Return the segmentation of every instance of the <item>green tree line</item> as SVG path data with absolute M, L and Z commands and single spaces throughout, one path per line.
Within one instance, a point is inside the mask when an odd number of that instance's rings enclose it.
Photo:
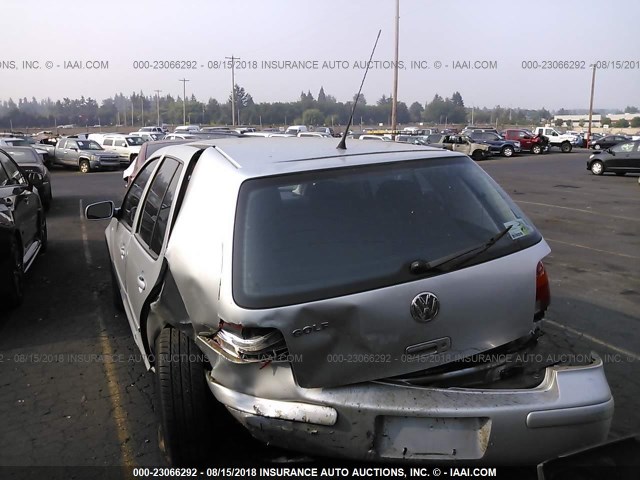
M 200 101 L 193 94 L 183 102 L 182 97 L 146 95 L 143 91 L 126 96 L 120 93 L 99 102 L 91 97 L 75 99 L 65 98 L 61 100 L 20 98 L 17 102 L 11 99 L 0 102 L 0 128 L 52 127 L 71 124 L 79 126 L 110 125 L 154 125 L 159 122 L 176 125 L 181 123 L 223 125 L 232 124 L 232 94 L 223 103 L 211 97 L 208 101 Z M 297 124 L 339 126 L 347 123 L 356 95 L 348 102 L 338 102 L 334 96 L 326 93 L 322 87 L 315 96 L 309 91 L 301 93 L 295 102 L 255 102 L 252 96 L 243 87 L 235 85 L 235 124 L 258 125 L 263 126 Z M 533 125 L 552 118 L 552 114 L 544 108 L 538 109 L 505 108 L 498 105 L 492 108 L 471 108 L 465 105 L 461 93 L 456 91 L 449 97 L 443 97 L 437 94 L 429 101 L 422 103 L 417 101 L 408 106 L 403 102 L 397 102 L 397 117 L 399 125 L 423 122 L 429 124 L 510 124 Z M 393 98 L 384 94 L 374 103 L 369 103 L 361 93 L 354 118 L 354 125 L 390 124 Z

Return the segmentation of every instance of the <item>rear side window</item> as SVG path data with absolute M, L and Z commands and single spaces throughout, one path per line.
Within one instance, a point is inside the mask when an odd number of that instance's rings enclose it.
M 0 162 L 9 178 L 6 185 L 25 185 L 27 184 L 26 180 L 20 172 L 16 164 L 7 156 L 3 154 L 0 157 Z
M 107 140 L 104 140 L 103 145 L 106 146 L 113 146 L 113 140 L 109 139 L 105 139 Z
M 11 184 L 10 183 L 9 177 L 2 166 L 4 162 L 0 160 L 0 187 L 4 187 Z M 0 158 L 5 159 L 5 155 L 2 153 L 0 153 Z
M 168 217 L 172 206 L 178 179 L 181 168 L 181 164 L 176 160 L 172 158 L 165 158 L 156 175 L 145 199 L 139 231 L 139 238 L 151 251 L 157 255 L 160 253 L 168 221 Z
M 131 229 L 142 194 L 149 179 L 159 160 L 156 159 L 144 166 L 144 167 L 135 178 L 124 199 L 121 209 L 120 221 Z
M 541 237 L 531 223 L 495 182 L 468 158 L 449 158 L 424 160 L 322 171 L 245 181 L 240 189 L 234 235 L 232 278 L 233 295 L 237 304 L 246 308 L 269 308 L 330 298 L 416 280 L 409 267 L 416 260 L 433 261 L 480 245 L 512 224 L 511 231 L 492 247 L 465 264 L 462 268 L 510 254 L 539 242 Z

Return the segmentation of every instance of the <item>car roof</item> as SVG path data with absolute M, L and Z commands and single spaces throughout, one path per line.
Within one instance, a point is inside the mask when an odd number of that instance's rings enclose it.
M 194 142 L 178 146 L 167 147 L 163 152 L 181 156 L 191 156 L 199 149 L 211 149 L 211 153 L 203 152 L 202 158 L 214 156 L 216 150 L 219 154 L 218 158 L 227 160 L 229 164 L 236 168 L 239 174 L 247 178 L 334 168 L 420 159 L 450 157 L 465 157 L 462 154 L 441 149 L 394 142 L 375 142 L 347 141 L 347 150 L 337 150 L 338 138 L 333 143 L 324 138 L 307 138 L 303 139 L 251 137 L 244 138 L 226 138 Z

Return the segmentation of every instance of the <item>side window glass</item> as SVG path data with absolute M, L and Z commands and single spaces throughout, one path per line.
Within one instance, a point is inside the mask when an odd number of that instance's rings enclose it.
M 9 177 L 2 166 L 1 161 L 0 163 L 0 187 L 4 187 L 10 185 L 10 181 Z M 1 158 L 4 158 L 4 154 L 1 154 Z
M 159 160 L 158 158 L 145 166 L 138 174 L 135 178 L 123 201 L 122 207 L 121 222 L 131 228 L 144 189 L 149 179 Z
M 27 184 L 26 180 L 21 173 L 18 168 L 16 164 L 7 156 L 3 154 L 0 157 L 0 162 L 4 168 L 8 177 L 7 185 L 25 185 Z
M 66 148 L 66 143 L 67 143 L 66 139 L 63 139 L 62 141 L 61 139 L 58 145 L 58 148 Z
M 174 175 L 162 202 L 156 223 L 154 228 L 149 246 L 151 250 L 157 254 L 159 254 L 163 244 L 169 220 L 169 216 L 173 202 L 175 198 L 179 177 L 180 179 L 181 165 Z
M 156 225 L 160 221 L 162 224 L 161 215 L 162 210 L 167 210 L 163 213 L 167 216 L 170 209 L 171 203 L 167 207 L 165 201 L 165 197 L 173 180 L 177 173 L 180 166 L 179 162 L 171 158 L 166 158 L 154 178 L 145 200 L 139 230 L 139 239 L 150 248 L 154 253 L 158 254 L 162 243 L 162 238 L 152 247 L 152 239 Z M 172 203 L 173 195 L 170 193 L 170 199 Z
M 103 145 L 106 146 L 111 146 L 113 145 L 113 141 L 109 139 L 105 140 L 104 139 Z

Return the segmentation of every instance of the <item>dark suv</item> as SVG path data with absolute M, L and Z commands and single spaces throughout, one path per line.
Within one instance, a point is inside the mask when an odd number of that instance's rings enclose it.
M 468 136 L 475 141 L 488 144 L 492 153 L 507 157 L 510 157 L 521 151 L 521 145 L 519 141 L 515 140 L 506 140 L 498 134 L 494 132 L 481 132 L 473 131 L 468 134 Z

